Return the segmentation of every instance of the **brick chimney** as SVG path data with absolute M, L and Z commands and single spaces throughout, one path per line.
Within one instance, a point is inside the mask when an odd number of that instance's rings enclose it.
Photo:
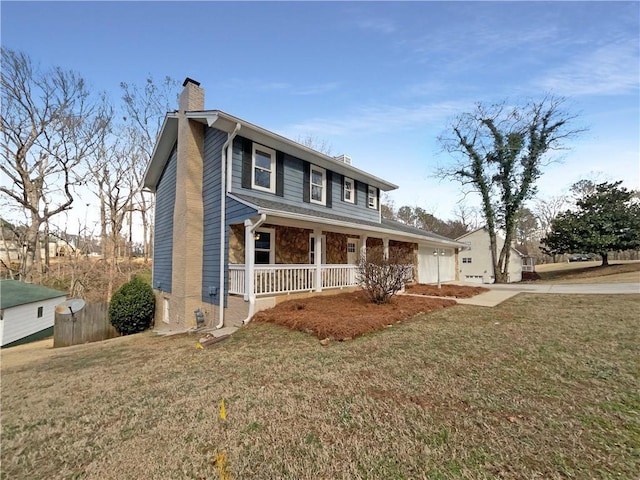
M 204 89 L 200 88 L 200 83 L 188 77 L 183 81 L 183 90 L 179 97 L 179 110 L 182 114 L 186 111 L 200 111 L 204 110 L 204 104 L 205 94 Z
M 188 328 L 196 324 L 194 311 L 202 306 L 203 221 L 202 183 L 203 177 L 204 143 L 205 126 L 199 122 L 186 118 L 185 112 L 204 110 L 204 91 L 194 79 L 186 78 L 183 84 L 183 90 L 179 97 L 177 152 L 176 192 L 173 221 L 172 288 L 170 309 L 171 329 Z

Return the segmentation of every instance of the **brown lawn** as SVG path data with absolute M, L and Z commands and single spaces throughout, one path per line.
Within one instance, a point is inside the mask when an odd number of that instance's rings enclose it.
M 377 305 L 369 302 L 362 291 L 286 301 L 273 308 L 257 313 L 252 320 L 256 322 L 272 323 L 315 335 L 321 339 L 328 338 L 338 340 L 343 340 L 369 333 L 410 318 L 421 313 L 427 313 L 457 304 L 454 300 L 405 296 L 394 296 L 388 305 Z
M 489 291 L 487 288 L 455 285 L 442 285 L 439 289 L 436 285 L 417 284 L 413 285 L 408 285 L 406 288 L 406 293 L 423 295 L 462 298 L 470 298 L 479 294 Z

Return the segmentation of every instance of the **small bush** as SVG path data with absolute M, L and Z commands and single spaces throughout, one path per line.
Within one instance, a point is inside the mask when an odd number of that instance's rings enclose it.
M 402 289 L 407 281 L 411 279 L 412 272 L 411 267 L 412 262 L 410 256 L 404 251 L 398 248 L 389 248 L 389 256 L 385 257 L 383 247 L 368 248 L 366 254 L 366 259 L 362 259 L 358 266 L 358 277 L 362 288 L 369 300 L 377 304 L 381 304 L 388 303 L 392 296 Z
M 121 335 L 127 335 L 141 332 L 149 328 L 153 320 L 155 308 L 155 299 L 152 287 L 137 276 L 130 281 L 121 286 L 113 295 L 109 306 L 109 318 L 111 323 Z

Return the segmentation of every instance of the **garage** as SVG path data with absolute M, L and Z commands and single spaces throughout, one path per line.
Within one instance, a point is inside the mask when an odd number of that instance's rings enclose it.
M 455 281 L 455 256 L 454 249 L 441 248 L 437 248 L 424 245 L 419 245 L 418 250 L 418 283 L 437 283 L 438 279 L 438 264 L 439 262 L 440 282 Z M 439 255 L 433 255 L 437 251 Z

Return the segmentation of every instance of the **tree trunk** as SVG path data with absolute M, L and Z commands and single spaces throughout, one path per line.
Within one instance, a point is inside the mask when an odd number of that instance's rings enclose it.
M 601 266 L 607 266 L 609 265 L 608 258 L 608 253 L 604 252 L 600 253 L 600 254 L 602 258 L 602 262 Z

